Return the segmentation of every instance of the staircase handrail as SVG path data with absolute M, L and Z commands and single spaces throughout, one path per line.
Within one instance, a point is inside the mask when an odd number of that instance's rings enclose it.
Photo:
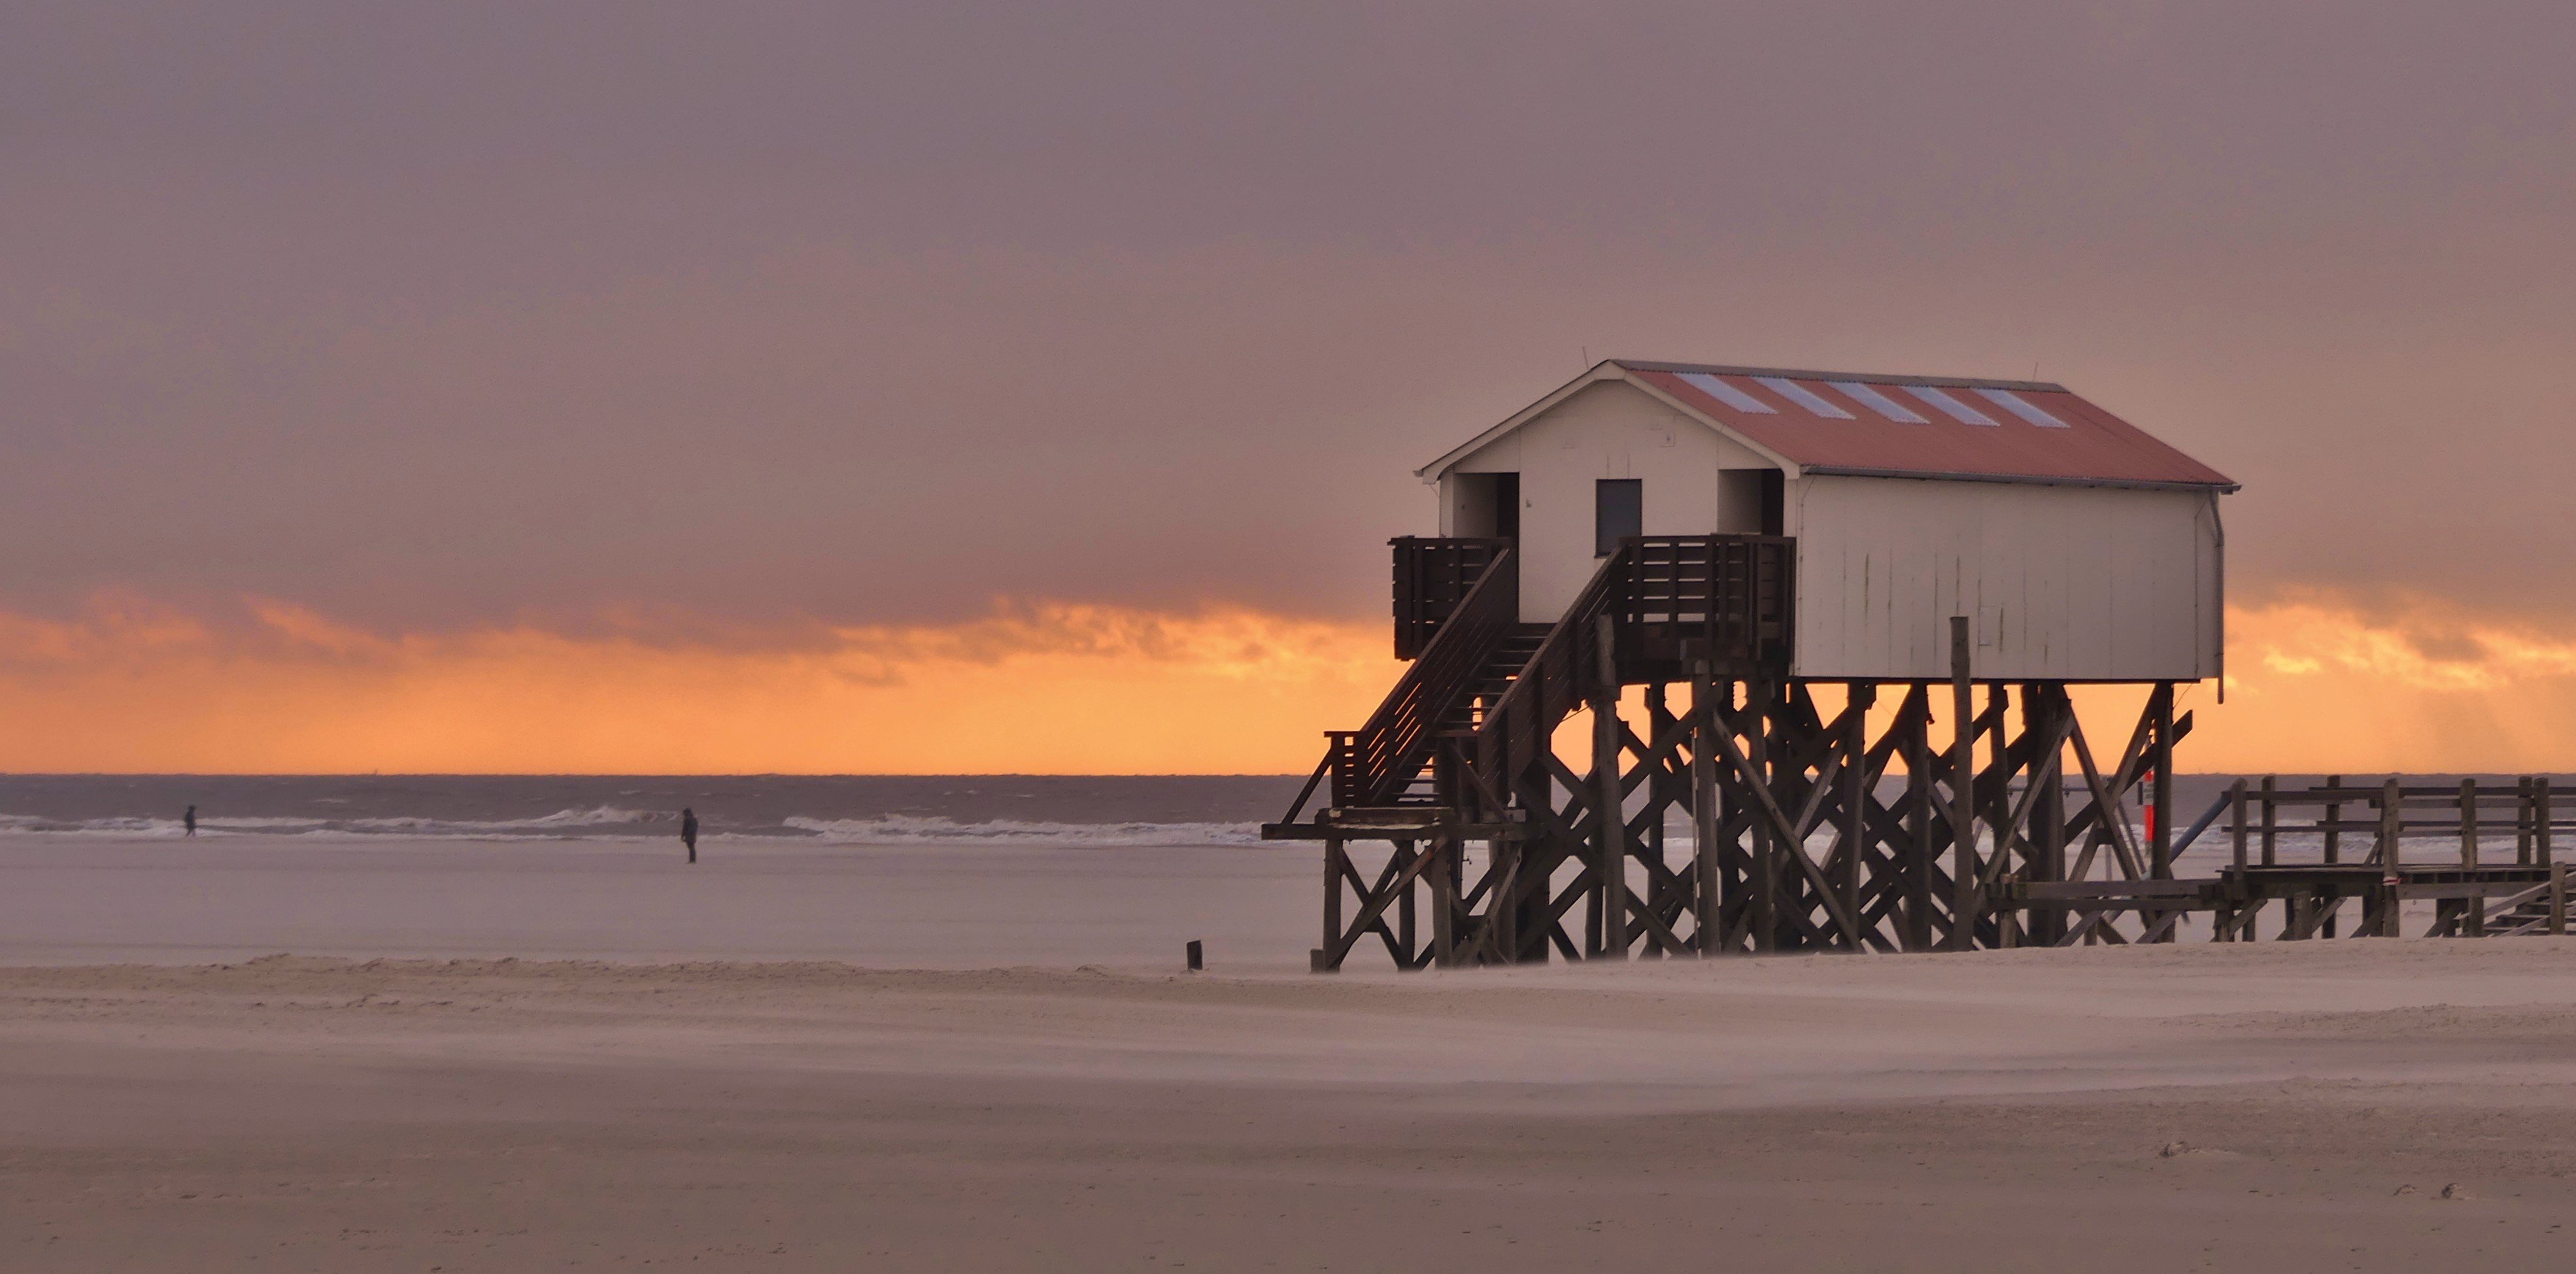
M 1388 805 L 1429 761 L 1434 746 L 1431 732 L 1473 686 L 1476 674 L 1497 643 L 1512 631 L 1519 620 L 1516 551 L 1507 545 L 1493 558 L 1361 729 L 1335 738 L 1332 804 L 1340 808 Z
M 1598 619 L 1621 605 L 1632 545 L 1625 541 L 1601 565 L 1498 701 L 1488 709 L 1468 753 L 1493 790 L 1508 798 L 1510 777 L 1524 772 L 1547 746 L 1551 732 L 1572 710 L 1583 689 L 1598 681 Z
M 1485 795 L 1511 799 L 1511 783 L 1546 755 L 1553 730 L 1599 685 L 1599 619 L 1612 615 L 1622 666 L 1639 638 L 1657 634 L 1719 664 L 1776 663 L 1785 669 L 1794 605 L 1795 541 L 1787 536 L 1723 535 L 1626 537 L 1596 571 L 1504 694 L 1487 712 L 1468 753 Z

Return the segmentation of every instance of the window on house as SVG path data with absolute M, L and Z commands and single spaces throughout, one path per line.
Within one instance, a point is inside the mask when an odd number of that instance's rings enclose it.
M 1602 479 L 1596 481 L 1596 557 L 1605 557 L 1616 551 L 1623 538 L 1642 534 L 1642 479 Z

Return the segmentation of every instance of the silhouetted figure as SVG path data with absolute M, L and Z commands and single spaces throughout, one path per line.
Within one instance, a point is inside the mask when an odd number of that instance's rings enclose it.
M 699 830 L 699 822 L 692 809 L 684 808 L 681 827 L 681 837 L 687 850 L 687 861 L 693 865 L 697 860 L 697 842 Z
M 197 829 L 196 806 L 192 804 L 186 807 L 184 816 L 185 836 L 192 837 L 196 835 Z

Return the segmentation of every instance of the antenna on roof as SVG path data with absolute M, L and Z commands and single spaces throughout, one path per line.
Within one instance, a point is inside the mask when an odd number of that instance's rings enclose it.
M 1588 346 L 1579 346 L 1579 350 L 1582 358 L 1583 365 L 1587 370 L 1591 365 L 1591 361 L 1588 354 Z

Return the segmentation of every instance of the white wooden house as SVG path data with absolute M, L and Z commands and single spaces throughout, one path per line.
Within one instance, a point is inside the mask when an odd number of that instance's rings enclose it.
M 1516 540 L 1522 622 L 1554 623 L 1622 537 L 1755 533 L 1796 539 L 1796 618 L 1789 676 L 1809 680 L 1926 680 L 1949 676 L 1949 617 L 1972 617 L 1978 679 L 2080 682 L 2173 682 L 2219 677 L 2223 669 L 2224 536 L 2218 497 L 2238 489 L 2230 479 L 2056 384 L 1608 360 L 1417 471 L 1437 487 L 1441 535 Z

